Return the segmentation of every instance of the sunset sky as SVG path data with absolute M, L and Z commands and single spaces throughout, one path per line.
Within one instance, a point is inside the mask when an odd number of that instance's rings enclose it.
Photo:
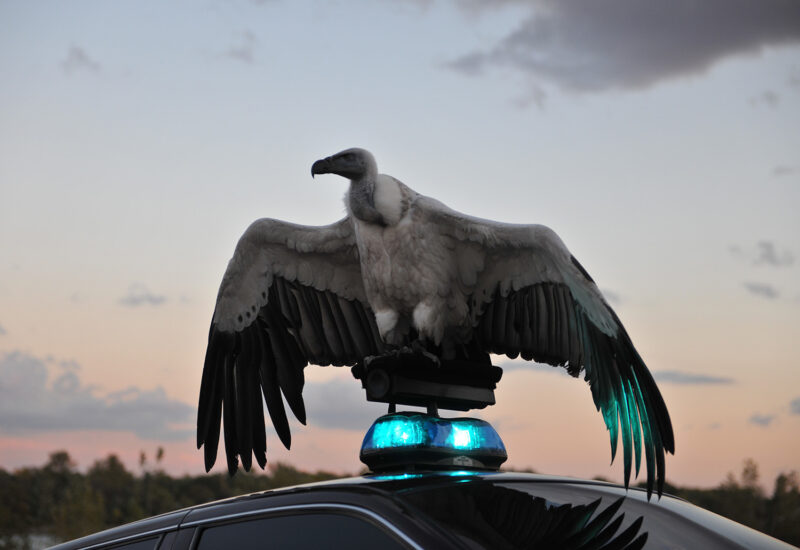
M 779 472 L 800 469 L 800 3 L 795 0 L 596 0 L 340 0 L 60 1 L 0 0 L 0 468 L 42 464 L 53 450 L 66 449 L 82 468 L 114 451 L 133 468 L 140 452 L 165 447 L 165 466 L 171 473 L 200 473 L 203 461 L 194 444 L 195 411 L 208 329 L 219 282 L 238 238 L 251 221 L 264 216 L 320 226 L 342 218 L 345 179 L 309 176 L 312 161 L 351 146 L 367 147 L 375 154 L 380 170 L 462 212 L 508 222 L 545 224 L 553 228 L 600 285 L 659 384 L 676 428 L 676 455 L 667 459 L 667 481 L 681 485 L 714 486 L 749 457 L 757 461 L 767 488 Z M 506 442 L 512 467 L 583 477 L 601 475 L 622 482 L 621 460 L 610 467 L 609 437 L 586 384 L 554 368 L 494 358 L 506 370 L 496 393 L 498 405 L 473 414 L 492 421 Z M 268 458 L 308 469 L 358 472 L 358 447 L 368 425 L 386 408 L 368 403 L 349 369 L 307 367 L 305 395 L 310 425 L 295 425 L 290 453 L 268 429 Z

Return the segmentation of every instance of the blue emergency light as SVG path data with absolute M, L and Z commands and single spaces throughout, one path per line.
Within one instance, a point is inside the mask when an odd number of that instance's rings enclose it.
M 435 469 L 464 469 L 497 470 L 507 459 L 506 449 L 498 434 L 488 422 L 472 418 L 444 418 L 416 412 L 400 412 L 381 416 L 372 425 L 365 436 L 359 458 L 374 472 L 384 472 L 394 470 Z

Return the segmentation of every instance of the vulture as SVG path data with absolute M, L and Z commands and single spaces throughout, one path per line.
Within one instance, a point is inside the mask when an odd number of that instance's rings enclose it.
M 501 223 L 465 215 L 415 191 L 393 177 L 379 173 L 372 153 L 353 147 L 313 163 L 311 175 L 335 174 L 351 180 L 345 199 L 346 216 L 334 224 L 316 227 L 263 218 L 252 223 L 240 238 L 222 279 L 210 328 L 199 399 L 196 446 L 204 448 L 205 467 L 209 471 L 216 459 L 222 423 L 228 469 L 232 475 L 240 463 L 249 471 L 253 457 L 262 468 L 266 465 L 266 432 L 262 394 L 274 429 L 285 447 L 290 448 L 291 436 L 284 401 L 301 424 L 307 422 L 303 399 L 304 369 L 308 364 L 345 366 L 413 344 L 435 357 L 479 360 L 491 353 L 563 367 L 575 378 L 582 372 L 610 434 L 612 463 L 621 437 L 626 488 L 629 483 L 633 461 L 638 477 L 644 447 L 649 497 L 656 481 L 659 496 L 663 490 L 666 452 L 674 453 L 674 436 L 667 408 L 654 380 L 619 319 L 590 276 L 553 231 L 546 226 Z

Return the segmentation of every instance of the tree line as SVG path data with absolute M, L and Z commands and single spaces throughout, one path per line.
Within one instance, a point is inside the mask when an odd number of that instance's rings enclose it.
M 45 536 L 50 543 L 67 540 L 146 517 L 202 503 L 242 494 L 341 477 L 329 472 L 304 472 L 282 463 L 273 464 L 266 473 L 228 475 L 224 474 L 172 477 L 161 469 L 163 450 L 159 448 L 150 462 L 143 451 L 140 456 L 138 473 L 131 472 L 113 453 L 95 463 L 84 473 L 79 471 L 66 451 L 53 452 L 44 466 L 23 468 L 10 472 L 0 468 L 0 549 L 27 549 L 37 537 Z M 759 483 L 758 467 L 754 461 L 746 460 L 739 476 L 730 473 L 719 486 L 709 489 L 689 488 L 667 485 L 666 492 L 795 545 L 800 545 L 800 479 L 796 471 L 777 476 L 771 495 L 764 491 Z

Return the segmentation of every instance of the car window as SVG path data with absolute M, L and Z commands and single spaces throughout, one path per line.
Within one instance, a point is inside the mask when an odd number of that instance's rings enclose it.
M 765 550 L 788 548 L 785 544 L 745 526 L 729 520 L 674 497 L 666 496 L 659 499 L 655 496 L 648 502 L 640 491 L 631 490 L 627 493 L 619 512 L 624 515 L 623 526 L 638 517 L 645 517 L 642 529 L 648 533 L 648 550 L 690 550 L 701 548 L 709 550 L 750 549 L 757 548 Z M 579 495 L 575 485 L 564 484 L 509 483 L 504 486 L 518 489 L 559 502 L 569 501 L 580 502 L 601 498 L 606 502 L 618 496 L 618 489 L 605 485 L 581 485 Z
M 147 539 L 146 539 L 108 547 L 108 550 L 151 550 L 155 549 L 160 537 L 152 537 Z
M 366 520 L 349 515 L 330 513 L 307 513 L 303 514 L 265 517 L 208 527 L 202 531 L 197 550 L 206 550 L 222 548 L 234 548 L 241 550 L 278 548 L 287 550 L 321 548 L 378 549 L 385 550 L 405 549 L 407 547 L 385 530 Z

